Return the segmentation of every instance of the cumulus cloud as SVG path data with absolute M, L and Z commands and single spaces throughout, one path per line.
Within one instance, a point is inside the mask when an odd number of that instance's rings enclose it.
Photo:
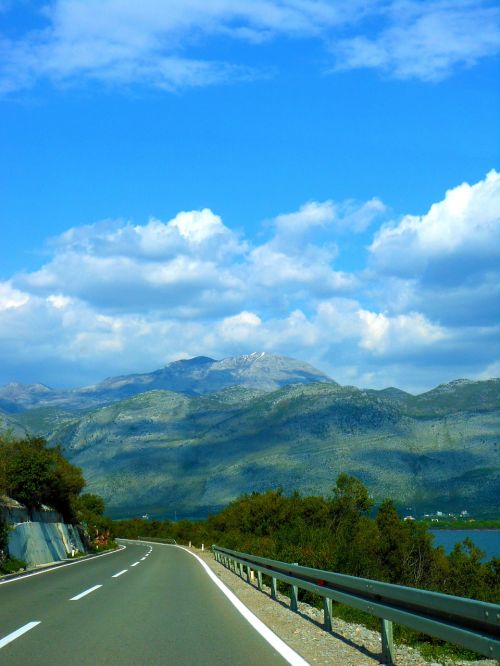
M 336 57 L 336 69 L 375 68 L 400 78 L 439 79 L 448 75 L 458 66 L 471 66 L 481 59 L 497 54 L 500 47 L 497 27 L 498 11 L 489 0 L 470 0 L 459 4 L 443 0 L 433 0 L 425 3 L 399 0 L 352 0 L 348 3 L 338 0 L 261 0 L 254 2 L 238 0 L 155 0 L 139 3 L 134 0 L 49 0 L 35 12 L 40 27 L 15 38 L 4 36 L 0 41 L 0 91 L 6 93 L 33 86 L 40 80 L 47 80 L 56 85 L 80 84 L 90 81 L 121 87 L 138 85 L 170 90 L 252 78 L 266 74 L 251 64 L 216 60 L 210 56 L 210 41 L 218 37 L 246 42 L 258 48 L 259 44 L 284 36 L 296 39 L 317 39 L 329 47 Z M 380 30 L 374 35 L 372 25 L 381 25 Z M 9 3 L 3 9 L 8 14 Z
M 500 258 L 500 174 L 493 170 L 484 179 L 473 185 L 464 183 L 448 191 L 443 200 L 433 205 L 425 215 L 421 216 L 406 215 L 399 223 L 383 227 L 376 235 L 370 249 L 376 265 L 389 273 L 405 276 L 420 274 L 436 264 L 454 258 L 462 268 L 455 276 L 460 280 L 464 274 L 464 259 L 470 258 L 474 260 L 465 265 L 465 269 L 476 271 Z
M 416 309 L 445 324 L 456 326 L 467 322 L 492 323 L 498 320 L 500 299 L 500 174 L 493 170 L 484 179 L 472 185 L 464 183 L 448 191 L 443 200 L 432 205 L 425 215 L 406 215 L 400 221 L 384 226 L 377 232 L 369 249 L 371 257 L 371 269 L 382 278 L 378 288 L 384 291 L 386 301 L 395 310 Z
M 36 272 L 17 276 L 16 281 L 18 285 L 41 294 L 48 294 L 64 286 L 65 294 L 85 300 L 98 306 L 129 310 L 168 306 L 180 315 L 185 311 L 192 317 L 197 309 L 218 311 L 225 302 L 232 303 L 237 292 L 242 292 L 242 282 L 236 271 L 229 270 L 230 261 L 245 251 L 246 245 L 222 222 L 221 218 L 207 209 L 181 212 L 166 224 L 154 218 L 144 225 L 108 221 L 71 229 L 50 241 L 49 246 L 54 255 L 51 260 Z M 186 311 L 185 302 L 190 305 Z
M 383 313 L 376 313 L 360 309 L 358 315 L 362 325 L 362 329 L 360 345 L 365 348 L 380 354 L 386 352 L 389 348 L 392 352 L 402 347 L 408 350 L 413 349 L 417 346 L 427 346 L 445 337 L 446 333 L 441 327 L 431 323 L 420 313 L 411 313 L 390 318 Z
M 23 380 L 61 383 L 98 381 L 105 375 L 154 369 L 176 358 L 202 354 L 217 357 L 263 350 L 287 354 L 311 361 L 341 382 L 382 387 L 391 383 L 409 389 L 423 388 L 461 376 L 484 376 L 497 367 L 500 332 L 498 305 L 500 301 L 499 244 L 500 176 L 492 171 L 481 181 L 471 185 L 464 183 L 450 190 L 422 216 L 409 215 L 375 229 L 373 240 L 367 251 L 368 267 L 355 273 L 339 270 L 335 265 L 343 258 L 344 236 L 349 229 L 352 239 L 373 213 L 386 215 L 386 207 L 375 198 L 367 202 L 309 202 L 296 211 L 285 213 L 266 223 L 254 239 L 235 234 L 213 210 L 183 211 L 167 222 L 152 219 L 142 225 L 118 220 L 72 228 L 48 243 L 49 259 L 35 272 L 15 275 L 0 285 L 0 380 Z M 345 216 L 356 222 L 341 223 Z

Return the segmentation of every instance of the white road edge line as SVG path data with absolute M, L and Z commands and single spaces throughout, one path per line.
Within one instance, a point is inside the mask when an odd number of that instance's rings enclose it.
M 135 567 L 136 566 L 141 563 L 138 561 L 136 562 L 132 564 L 131 563 L 131 567 Z
M 8 644 L 27 632 L 36 626 L 40 624 L 40 621 L 33 621 L 26 624 L 13 632 L 12 632 L 0 640 L 0 649 L 4 647 Z
M 308 662 L 290 647 L 242 603 L 234 593 L 224 584 L 201 558 L 187 548 L 178 545 L 162 544 L 154 544 L 169 547 L 176 547 L 185 551 L 197 559 L 211 579 L 248 622 L 291 666 L 311 666 Z
M 118 549 L 100 554 L 88 559 L 82 559 L 62 565 L 53 567 L 27 574 L 22 575 L 17 577 L 6 580 L 0 580 L 0 585 L 6 584 L 14 582 L 21 580 L 27 579 L 33 576 L 44 574 L 60 570 L 66 567 L 93 561 L 94 560 L 100 557 L 112 555 L 117 553 L 126 548 L 126 545 L 120 545 Z
M 96 590 L 103 586 L 101 585 L 103 584 L 98 584 L 71 598 L 70 601 L 77 601 Z
M 125 569 L 111 576 L 114 578 L 116 578 L 122 575 L 128 571 L 128 569 Z

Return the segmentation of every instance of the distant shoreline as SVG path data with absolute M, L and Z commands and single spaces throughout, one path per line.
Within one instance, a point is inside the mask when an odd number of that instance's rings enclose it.
M 497 527 L 454 527 L 446 526 L 438 527 L 430 526 L 429 529 L 435 531 L 439 530 L 440 531 L 448 530 L 449 531 L 480 531 L 484 532 L 489 531 L 500 531 L 500 525 Z

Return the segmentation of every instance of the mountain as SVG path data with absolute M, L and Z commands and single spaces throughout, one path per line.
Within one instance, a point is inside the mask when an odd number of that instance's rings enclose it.
M 0 408 L 9 413 L 37 407 L 57 407 L 69 410 L 87 409 L 107 404 L 153 390 L 168 390 L 193 395 L 200 395 L 217 391 L 227 387 L 242 386 L 262 391 L 272 391 L 289 384 L 319 382 L 336 384 L 333 380 L 307 363 L 283 356 L 264 352 L 256 352 L 249 355 L 227 358 L 219 361 L 203 356 L 172 362 L 165 367 L 151 373 L 126 375 L 107 379 L 96 385 L 70 390 L 55 390 L 39 384 L 33 385 L 10 384 L 0 388 Z
M 52 407 L 8 415 L 20 427 L 45 434 L 51 442 L 61 443 L 72 462 L 82 467 L 89 484 L 88 491 L 104 495 L 111 515 L 202 516 L 221 507 L 243 492 L 261 491 L 281 486 L 287 493 L 296 489 L 309 494 L 329 494 L 339 472 L 354 474 L 366 483 L 377 502 L 388 496 L 412 511 L 459 511 L 465 509 L 479 515 L 497 515 L 500 510 L 499 487 L 500 380 L 452 382 L 416 397 L 393 388 L 381 391 L 342 387 L 332 381 L 287 384 L 273 391 L 241 385 L 206 393 L 207 387 L 217 385 L 212 373 L 229 371 L 220 383 L 235 377 L 264 386 L 298 377 L 300 365 L 290 374 L 277 361 L 253 356 L 214 370 L 215 361 L 193 359 L 193 365 L 170 364 L 171 372 L 183 378 L 184 393 L 156 389 L 79 414 Z M 192 378 L 195 371 L 201 375 L 202 395 L 196 395 Z M 271 378 L 263 382 L 261 368 L 272 366 Z

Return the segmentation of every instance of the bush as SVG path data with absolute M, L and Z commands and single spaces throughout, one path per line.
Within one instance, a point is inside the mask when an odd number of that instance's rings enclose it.
M 6 558 L 0 565 L 0 574 L 4 575 L 26 570 L 26 564 L 24 561 L 13 558 Z

